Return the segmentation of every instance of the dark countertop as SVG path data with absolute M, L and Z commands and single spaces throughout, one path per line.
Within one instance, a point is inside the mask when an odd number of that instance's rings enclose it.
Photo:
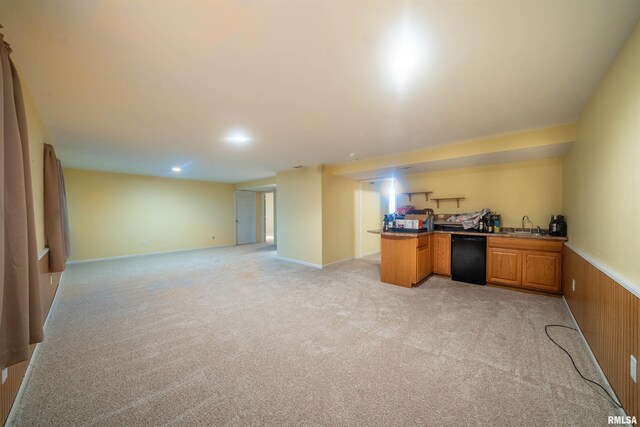
M 368 230 L 368 233 L 377 234 L 384 236 L 395 236 L 411 238 L 434 234 L 449 234 L 470 235 L 494 237 L 521 238 L 543 240 L 550 240 L 567 241 L 567 237 L 562 237 L 546 235 L 539 235 L 531 233 L 488 233 L 472 232 L 442 231 L 438 230 L 434 231 L 414 232 L 397 232 L 393 231 L 389 232 L 385 232 L 380 229 L 375 230 Z
M 398 231 L 393 231 L 385 232 L 380 229 L 376 230 L 369 230 L 366 232 L 374 234 L 379 234 L 383 236 L 397 236 L 411 238 L 415 237 L 419 237 L 435 233 L 432 231 L 406 231 L 402 232 Z

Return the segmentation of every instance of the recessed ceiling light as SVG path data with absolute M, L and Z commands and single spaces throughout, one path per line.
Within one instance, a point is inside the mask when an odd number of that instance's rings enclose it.
M 182 170 L 181 167 L 172 167 L 172 171 L 176 173 L 182 172 L 180 171 Z
M 246 134 L 247 133 L 236 131 L 236 132 L 229 133 L 225 139 L 228 142 L 238 146 L 242 146 L 246 145 L 252 141 L 251 137 Z
M 397 72 L 407 72 L 412 69 L 415 65 L 415 59 L 409 55 L 404 57 L 400 57 L 396 58 L 392 65 L 393 69 Z
M 391 80 L 398 89 L 404 89 L 407 84 L 416 76 L 424 61 L 425 41 L 420 31 L 406 19 L 392 34 L 389 39 L 386 52 L 386 65 L 390 72 Z

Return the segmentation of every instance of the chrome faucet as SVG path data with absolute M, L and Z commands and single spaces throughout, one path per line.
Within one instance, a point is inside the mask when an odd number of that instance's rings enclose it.
M 531 227 L 530 226 L 529 230 L 532 230 L 533 226 L 533 224 L 529 217 L 526 215 L 524 215 L 522 219 L 522 231 L 525 231 L 525 225 L 527 222 L 529 223 Z

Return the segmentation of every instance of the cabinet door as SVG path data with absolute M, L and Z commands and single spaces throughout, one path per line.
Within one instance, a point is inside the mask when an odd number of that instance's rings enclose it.
M 384 282 L 406 287 L 411 287 L 411 285 L 417 282 L 416 277 L 416 264 L 417 262 L 416 257 L 417 253 L 416 248 L 416 239 L 410 237 L 382 236 L 381 243 L 381 280 Z
M 451 234 L 433 234 L 433 273 L 450 276 L 451 238 Z
M 431 272 L 431 253 L 429 246 L 423 246 L 416 249 L 417 253 L 417 283 L 428 277 Z
M 493 248 L 488 248 L 487 255 L 487 282 L 516 286 L 521 286 L 522 251 L 513 249 Z
M 550 291 L 561 291 L 561 254 L 552 252 L 527 251 L 523 251 L 522 285 L 525 287 Z

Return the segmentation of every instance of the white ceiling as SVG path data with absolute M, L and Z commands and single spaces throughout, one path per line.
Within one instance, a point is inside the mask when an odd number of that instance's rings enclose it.
M 587 99 L 640 16 L 640 0 L 517 1 L 327 2 L 233 1 L 26 1 L 4 0 L 0 4 L 0 21 L 17 65 L 54 140 L 65 166 L 153 175 L 171 175 L 171 166 L 183 166 L 181 177 L 229 182 L 262 178 L 297 165 L 347 162 L 352 151 L 360 159 L 481 137 L 543 127 L 575 121 Z M 414 44 L 412 77 L 402 85 L 393 79 L 394 55 L 403 50 L 394 44 L 401 35 Z M 222 138 L 232 129 L 243 129 L 255 139 L 248 147 L 230 147 Z

